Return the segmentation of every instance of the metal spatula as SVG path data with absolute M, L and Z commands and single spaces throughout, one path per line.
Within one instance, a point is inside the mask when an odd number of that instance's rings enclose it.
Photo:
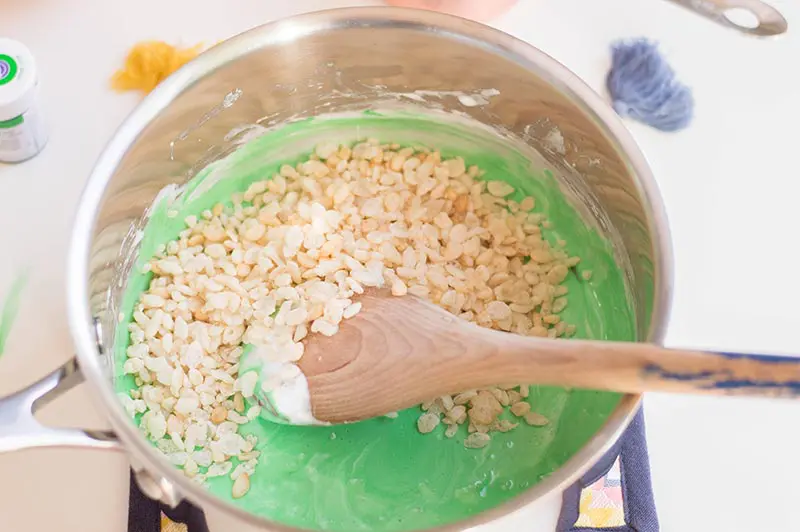
M 788 29 L 788 22 L 777 9 L 759 0 L 669 0 L 675 3 L 693 11 L 724 26 L 735 29 L 747 34 L 763 37 L 784 34 Z

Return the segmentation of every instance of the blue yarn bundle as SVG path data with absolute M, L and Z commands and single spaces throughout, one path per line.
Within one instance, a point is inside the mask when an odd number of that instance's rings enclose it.
M 607 77 L 607 86 L 613 101 L 613 107 L 622 117 L 629 117 L 663 131 L 676 131 L 687 127 L 692 120 L 694 108 L 694 100 L 691 90 L 675 78 L 674 72 L 658 50 L 657 45 L 643 38 L 629 41 L 619 41 L 612 46 L 612 66 Z

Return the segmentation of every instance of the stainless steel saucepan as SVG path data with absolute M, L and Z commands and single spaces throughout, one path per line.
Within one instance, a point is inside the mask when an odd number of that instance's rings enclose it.
M 79 203 L 68 260 L 68 315 L 77 357 L 33 386 L 0 400 L 0 453 L 36 447 L 80 447 L 127 452 L 145 494 L 171 505 L 187 498 L 211 515 L 221 515 L 258 530 L 295 530 L 248 513 L 190 481 L 147 441 L 129 417 L 114 392 L 113 350 L 121 297 L 136 248 L 135 232 L 156 195 L 169 183 L 182 184 L 200 168 L 235 149 L 227 134 L 240 127 L 264 119 L 273 125 L 289 118 L 371 107 L 389 92 L 452 91 L 473 94 L 489 87 L 497 91 L 487 106 L 464 105 L 458 98 L 441 98 L 436 102 L 442 111 L 457 111 L 489 126 L 499 126 L 540 152 L 550 167 L 578 175 L 618 237 L 629 268 L 628 282 L 641 340 L 660 342 L 665 329 L 671 290 L 671 255 L 666 218 L 646 160 L 613 110 L 569 70 L 537 49 L 506 34 L 474 22 L 430 12 L 389 8 L 355 8 L 306 14 L 253 29 L 212 48 L 168 79 L 144 100 L 118 130 L 98 160 Z M 562 491 L 591 466 L 615 442 L 639 407 L 640 396 L 625 396 L 601 429 L 562 467 L 512 501 L 468 521 L 450 524 L 437 530 L 461 530 L 500 518 L 522 507 Z M 43 427 L 33 418 L 39 407 L 85 380 L 114 429 L 113 435 Z M 564 141 L 553 150 L 548 134 L 557 128 Z

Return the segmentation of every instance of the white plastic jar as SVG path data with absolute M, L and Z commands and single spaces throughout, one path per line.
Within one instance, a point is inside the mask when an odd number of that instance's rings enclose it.
M 38 107 L 38 77 L 33 57 L 27 47 L 17 41 L 0 37 L 0 162 L 13 163 L 24 161 L 38 154 L 44 147 L 47 141 L 47 132 Z

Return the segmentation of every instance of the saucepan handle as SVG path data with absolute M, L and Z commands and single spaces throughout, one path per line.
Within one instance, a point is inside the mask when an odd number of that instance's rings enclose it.
M 35 415 L 40 409 L 85 380 L 76 359 L 73 358 L 57 370 L 26 388 L 6 397 L 0 398 L 0 453 L 39 448 L 65 447 L 70 448 L 87 448 L 105 450 L 123 450 L 113 433 L 78 429 L 47 427 L 38 422 Z
M 775 8 L 760 0 L 670 0 L 676 3 L 722 25 L 735 29 L 747 34 L 763 37 L 779 35 L 785 33 L 788 29 L 788 23 L 784 16 Z M 751 20 L 752 24 L 745 20 L 741 20 L 739 16 Z

